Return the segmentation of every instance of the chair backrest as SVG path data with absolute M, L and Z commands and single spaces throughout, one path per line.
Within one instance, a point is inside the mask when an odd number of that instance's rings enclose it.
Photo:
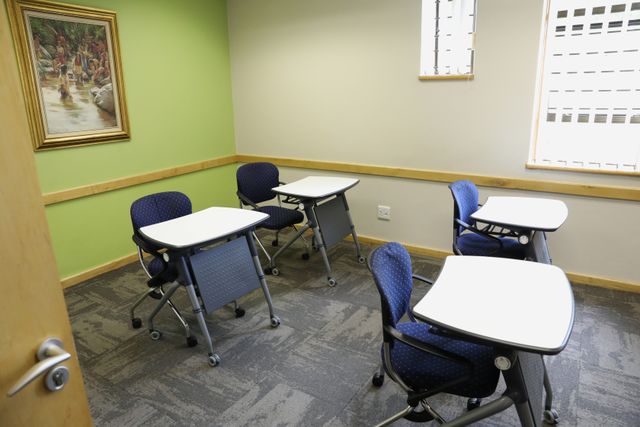
M 277 167 L 271 163 L 265 162 L 257 162 L 243 165 L 238 169 L 236 174 L 238 191 L 244 195 L 254 203 L 260 203 L 272 199 L 277 196 L 271 189 L 279 185 L 279 172 Z
M 147 195 L 133 202 L 130 209 L 130 213 L 134 231 L 137 235 L 139 228 L 187 215 L 192 213 L 192 205 L 190 199 L 184 193 L 173 191 L 168 192 L 163 192 Z
M 449 185 L 454 201 L 454 222 L 453 226 L 456 231 L 456 235 L 460 234 L 464 229 L 456 224 L 455 220 L 458 219 L 470 225 L 475 223 L 471 216 L 478 208 L 478 201 L 479 197 L 477 188 L 473 182 L 466 180 L 461 180 L 453 182 Z
M 395 326 L 407 311 L 409 307 L 412 288 L 412 273 L 411 260 L 407 251 L 401 244 L 394 242 L 390 242 L 375 249 L 370 256 L 370 265 L 374 280 L 380 294 L 381 300 L 382 315 L 383 325 Z

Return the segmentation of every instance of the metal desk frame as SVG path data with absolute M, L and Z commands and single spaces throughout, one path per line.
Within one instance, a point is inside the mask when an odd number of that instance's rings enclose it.
M 431 289 L 413 309 L 414 317 L 436 326 L 461 339 L 491 346 L 497 349 L 495 364 L 502 372 L 507 388 L 502 397 L 467 413 L 444 426 L 463 426 L 495 414 L 514 404 L 523 427 L 541 427 L 543 416 L 546 421 L 557 422 L 558 416 L 552 405 L 553 398 L 548 376 L 543 361 L 543 355 L 554 355 L 560 353 L 566 346 L 572 330 L 574 318 L 574 301 L 570 283 L 560 268 L 548 264 L 494 257 L 452 256 L 446 258 L 442 271 Z M 543 317 L 539 313 L 541 304 L 548 307 Z M 542 394 L 545 390 L 544 412 L 542 404 Z
M 175 263 L 180 273 L 180 284 L 185 287 L 201 330 L 207 344 L 209 365 L 214 366 L 219 364 L 221 360 L 218 354 L 214 352 L 213 344 L 203 314 L 203 305 L 198 298 L 195 288 L 197 284 L 192 274 L 191 257 L 195 256 L 197 250 L 218 242 L 243 236 L 246 240 L 258 279 L 268 305 L 272 328 L 280 325 L 280 319 L 274 313 L 271 297 L 259 260 L 252 233 L 257 225 L 267 219 L 268 215 L 260 212 L 224 207 L 212 207 L 181 217 L 140 228 L 139 232 L 143 238 L 158 246 L 166 248 L 164 255 L 166 261 Z M 156 310 L 159 310 L 179 286 L 175 282 L 164 295 Z M 150 328 L 154 328 L 151 322 Z
M 306 215 L 307 221 L 289 241 L 277 251 L 271 260 L 270 269 L 275 268 L 275 259 L 310 228 L 313 232 L 314 249 L 319 250 L 324 263 L 328 282 L 330 286 L 335 286 L 338 282 L 332 275 L 331 266 L 326 251 L 328 247 L 350 234 L 355 244 L 357 258 L 360 263 L 364 264 L 367 260 L 362 254 L 357 234 L 350 214 L 345 192 L 359 183 L 359 179 L 349 178 L 318 176 L 311 176 L 288 184 L 272 188 L 274 192 L 295 200 L 301 204 Z M 321 211 L 326 212 L 324 216 L 317 214 Z M 322 237 L 331 235 L 328 239 Z M 332 233 L 335 229 L 337 233 Z

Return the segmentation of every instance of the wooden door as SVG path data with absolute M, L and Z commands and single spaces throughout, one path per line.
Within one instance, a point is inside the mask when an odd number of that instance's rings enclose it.
M 84 426 L 92 424 L 80 369 L 77 358 L 61 285 L 59 281 L 37 176 L 16 62 L 4 3 L 0 5 L 0 278 L 0 423 L 3 427 L 24 426 Z M 50 392 L 44 387 L 44 378 L 38 378 L 11 398 L 6 393 L 18 379 L 37 362 L 36 350 L 48 336 L 62 339 L 64 349 L 73 356 L 61 364 L 70 369 L 69 381 L 60 391 Z

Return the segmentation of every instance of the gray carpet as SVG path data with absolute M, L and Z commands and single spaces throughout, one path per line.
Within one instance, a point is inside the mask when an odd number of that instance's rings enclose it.
M 313 254 L 308 262 L 300 259 L 301 250 L 295 246 L 280 259 L 280 277 L 267 276 L 277 315 L 282 319 L 281 327 L 271 329 L 267 307 L 260 290 L 249 294 L 240 301 L 248 313 L 237 320 L 231 308 L 224 307 L 206 318 L 221 365 L 212 369 L 207 364 L 206 351 L 183 289 L 177 290 L 175 300 L 202 343 L 189 349 L 176 320 L 167 308 L 158 314 L 156 327 L 164 332 L 160 341 L 151 341 L 146 330 L 131 328 L 128 311 L 135 299 L 146 289 L 144 272 L 135 263 L 67 290 L 65 294 L 92 413 L 96 426 L 184 425 L 195 426 L 369 426 L 404 408 L 403 392 L 388 378 L 380 389 L 371 386 L 371 377 L 378 365 L 381 330 L 378 294 L 366 267 L 357 263 L 353 246 L 343 242 L 329 252 L 338 286 L 331 288 L 326 285 L 320 254 Z M 546 358 L 555 394 L 555 405 L 561 416 L 561 426 L 640 426 L 640 295 L 582 286 L 575 286 L 576 320 L 569 346 L 558 356 Z M 442 395 L 429 400 L 446 419 L 461 413 L 467 399 Z M 512 408 L 476 426 L 518 426 L 516 411 Z M 413 257 L 416 273 L 436 277 L 440 263 L 432 259 Z M 137 311 L 144 318 L 156 301 L 149 299 Z M 413 293 L 416 301 L 425 293 L 427 288 L 417 283 Z M 394 425 L 414 425 L 402 419 Z M 498 392 L 505 389 L 501 382 Z

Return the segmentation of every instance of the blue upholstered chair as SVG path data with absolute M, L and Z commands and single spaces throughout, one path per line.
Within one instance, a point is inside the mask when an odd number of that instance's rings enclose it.
M 157 193 L 145 196 L 133 202 L 130 209 L 130 213 L 133 229 L 133 239 L 137 246 L 139 261 L 148 278 L 147 284 L 149 288 L 136 302 L 129 311 L 133 328 L 139 328 L 143 325 L 141 318 L 135 316 L 135 309 L 148 297 L 160 300 L 153 311 L 149 318 L 150 337 L 155 340 L 160 339 L 161 333 L 153 328 L 153 319 L 158 312 L 166 303 L 170 308 L 184 328 L 188 346 L 194 346 L 198 343 L 196 337 L 191 335 L 189 325 L 173 303 L 170 298 L 176 289 L 180 286 L 178 282 L 179 274 L 177 268 L 171 263 L 164 260 L 160 248 L 145 240 L 139 232 L 139 228 L 187 215 L 192 213 L 192 205 L 190 199 L 183 193 L 173 191 Z M 151 254 L 150 260 L 145 259 L 144 254 Z M 167 289 L 163 289 L 166 284 Z
M 459 180 L 449 185 L 454 201 L 453 232 L 453 250 L 455 254 L 461 255 L 491 256 L 518 259 L 526 259 L 525 246 L 520 244 L 515 238 L 503 236 L 498 233 L 492 233 L 488 230 L 478 228 L 475 221 L 471 216 L 478 208 L 478 191 L 473 182 L 466 180 Z
M 239 167 L 236 174 L 237 182 L 237 193 L 241 207 L 248 206 L 258 211 L 268 214 L 269 218 L 258 227 L 275 231 L 275 238 L 272 242 L 272 246 L 278 246 L 279 242 L 278 237 L 281 230 L 290 227 L 296 229 L 295 225 L 304 221 L 304 214 L 296 209 L 283 207 L 281 198 L 271 189 L 282 184 L 279 179 L 279 169 L 271 163 L 265 162 L 257 162 L 243 165 Z M 256 239 L 271 265 L 271 257 L 260 240 L 256 237 Z M 267 267 L 265 273 L 277 275 L 279 271 L 274 267 Z M 262 203 L 271 201 L 277 198 L 278 205 L 260 205 Z M 301 256 L 305 260 L 309 258 L 308 248 L 305 241 L 305 253 Z M 284 202 L 289 202 L 285 198 Z
M 370 268 L 381 299 L 383 338 L 382 355 L 383 369 L 372 378 L 374 386 L 382 386 L 385 372 L 406 392 L 408 405 L 404 410 L 384 421 L 380 426 L 389 424 L 401 418 L 413 421 L 426 421 L 434 419 L 440 422 L 445 422 L 425 399 L 440 392 L 473 398 L 483 398 L 495 392 L 500 372 L 494 365 L 494 348 L 455 339 L 444 334 L 427 324 L 417 322 L 409 310 L 413 279 L 428 280 L 412 274 L 410 256 L 404 247 L 397 243 L 388 243 L 374 250 L 370 258 Z M 408 321 L 400 321 L 406 316 Z

